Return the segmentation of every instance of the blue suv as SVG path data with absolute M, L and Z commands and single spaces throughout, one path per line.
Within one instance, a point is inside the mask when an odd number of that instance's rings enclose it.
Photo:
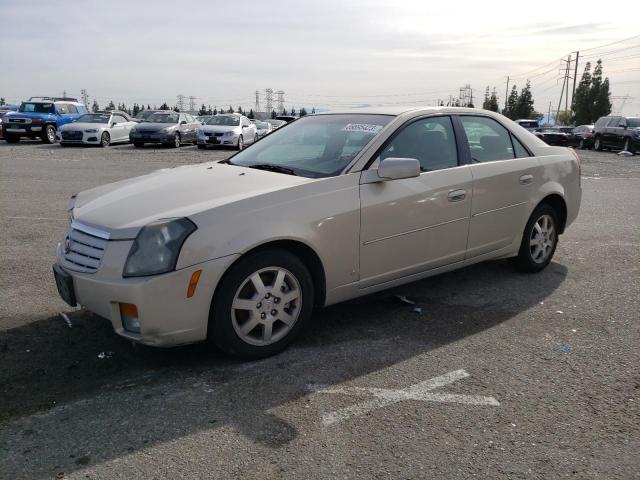
M 39 138 L 45 143 L 55 143 L 57 128 L 67 123 L 72 122 L 87 112 L 86 107 L 74 98 L 62 97 L 32 97 L 27 101 L 22 103 L 17 112 L 11 112 L 3 117 L 2 127 L 4 139 L 9 143 L 18 143 L 21 137 L 27 137 L 33 139 Z

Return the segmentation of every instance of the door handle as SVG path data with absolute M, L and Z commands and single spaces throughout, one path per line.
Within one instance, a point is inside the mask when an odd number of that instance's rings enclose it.
M 448 193 L 448 200 L 451 202 L 456 202 L 464 200 L 466 197 L 466 190 L 455 190 Z
M 529 174 L 524 174 L 526 175 L 522 175 L 519 179 L 519 183 L 522 185 L 527 185 L 532 183 L 533 179 L 533 175 Z

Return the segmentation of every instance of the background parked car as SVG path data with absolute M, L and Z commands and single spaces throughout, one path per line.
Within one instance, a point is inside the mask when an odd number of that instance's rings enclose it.
M 572 131 L 572 136 L 570 139 L 570 145 L 580 149 L 589 149 L 593 147 L 593 143 L 594 125 L 581 125 L 576 127 Z
M 223 115 L 216 115 L 209 119 L 205 125 L 201 126 L 198 130 L 198 148 L 205 149 L 209 146 L 233 146 L 241 151 L 245 145 L 255 142 L 258 138 L 256 125 L 250 122 L 249 118 L 240 114 L 225 114 Z
M 18 110 L 18 106 L 16 105 L 2 104 L 4 105 L 0 105 L 0 139 L 4 139 L 3 135 L 2 126 L 3 121 L 2 117 L 6 114 L 10 112 Z
M 152 114 L 159 112 L 163 112 L 160 110 L 144 110 L 140 112 L 134 117 L 134 121 L 140 123 L 147 120 Z
M 5 115 L 2 125 L 4 137 L 8 143 L 18 143 L 21 137 L 27 137 L 33 139 L 39 138 L 45 143 L 55 143 L 57 129 L 63 125 L 71 122 L 88 112 L 85 106 L 74 98 L 60 97 L 32 97 L 27 101 L 22 103 L 17 112 L 12 112 Z
M 274 119 L 283 121 L 286 123 L 288 123 L 297 119 L 298 117 L 286 115 L 279 115 Z
M 172 111 L 158 111 L 149 116 L 145 121 L 133 127 L 130 132 L 130 139 L 134 144 L 135 147 L 141 147 L 146 143 L 158 143 L 167 145 L 177 148 L 184 143 L 196 143 L 196 130 L 201 124 L 195 120 L 195 118 L 189 114 L 179 113 Z
M 594 150 L 602 150 L 603 148 L 614 149 L 620 149 L 635 153 L 640 147 L 640 117 L 606 116 L 597 120 L 594 127 Z
M 534 135 L 541 139 L 549 145 L 562 146 L 568 146 L 570 142 L 570 134 L 563 130 L 559 127 L 548 127 L 534 132 Z
M 132 120 L 126 112 L 118 111 L 101 111 L 103 112 L 90 113 L 83 115 L 73 122 L 62 126 L 58 131 L 56 137 L 61 146 L 73 144 L 78 144 L 99 145 L 102 147 L 106 147 L 113 143 L 127 143 L 130 141 L 129 136 L 131 130 L 137 123 Z
M 272 127 L 272 130 L 275 130 L 288 123 L 282 120 L 272 119 L 268 120 Z
M 528 119 L 520 119 L 515 121 L 517 124 L 526 129 L 530 131 L 532 131 L 536 130 L 540 128 L 540 125 L 538 120 Z
M 204 125 L 213 115 L 201 115 L 196 117 L 195 117 L 197 121 Z
M 256 131 L 258 138 L 261 138 L 265 136 L 273 131 L 273 128 L 270 122 L 263 122 L 257 121 L 255 123 L 257 131 Z

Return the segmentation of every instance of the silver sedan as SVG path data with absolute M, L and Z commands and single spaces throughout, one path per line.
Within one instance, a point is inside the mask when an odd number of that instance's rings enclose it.
M 129 132 L 137 123 L 130 118 L 125 112 L 115 111 L 105 111 L 86 114 L 81 116 L 75 121 L 61 127 L 56 134 L 56 138 L 60 145 L 80 144 L 95 145 L 105 147 L 115 143 L 129 143 Z

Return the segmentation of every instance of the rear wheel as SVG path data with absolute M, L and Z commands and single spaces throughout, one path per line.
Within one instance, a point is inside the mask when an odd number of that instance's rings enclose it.
M 578 147 L 578 149 L 585 149 L 585 143 L 584 139 L 580 139 Z
M 558 240 L 558 217 L 556 212 L 549 204 L 542 204 L 535 209 L 530 218 L 525 228 L 521 245 L 518 255 L 514 260 L 516 267 L 520 270 L 526 272 L 535 273 L 544 269 L 551 261 L 556 249 Z
M 242 150 L 244 145 L 243 140 L 242 134 L 241 136 L 239 136 L 236 148 L 237 148 L 238 151 Z
M 206 145 L 197 145 L 197 148 L 203 150 L 205 150 L 207 148 Z
M 633 149 L 631 138 L 627 137 L 625 140 L 623 150 L 631 153 L 635 153 L 634 148 Z
M 51 144 L 55 143 L 56 138 L 55 140 L 56 131 L 55 127 L 52 125 L 46 125 L 43 134 L 41 138 L 43 142 L 44 143 Z
M 209 340 L 227 353 L 246 358 L 261 358 L 276 354 L 287 347 L 310 319 L 314 302 L 314 292 L 312 278 L 307 268 L 298 257 L 284 250 L 267 250 L 244 257 L 235 264 L 224 277 L 215 294 L 210 313 L 209 324 Z
M 181 138 L 179 133 L 176 133 L 174 136 L 173 143 L 171 146 L 174 148 L 179 148 L 181 144 Z
M 20 140 L 20 136 L 18 135 L 10 134 L 6 134 L 5 137 L 6 142 L 12 144 L 18 143 Z
M 100 146 L 104 148 L 104 147 L 108 147 L 110 144 L 110 137 L 109 133 L 105 132 L 103 132 L 101 136 L 101 139 Z

